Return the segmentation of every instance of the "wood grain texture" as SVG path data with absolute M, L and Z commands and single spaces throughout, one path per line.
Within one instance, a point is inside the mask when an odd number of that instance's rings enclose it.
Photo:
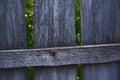
M 20 79 L 24 80 L 27 80 L 27 75 L 26 77 L 27 72 L 26 68 L 18 68 L 16 69 L 0 69 L 0 80 L 22 80 Z
M 35 13 L 34 18 L 34 26 L 35 36 L 34 37 L 35 41 L 34 39 L 35 44 L 35 48 L 40 48 L 40 47 L 44 48 L 49 47 L 57 47 L 70 46 L 74 46 L 75 44 L 75 14 L 74 10 L 75 12 L 74 5 L 74 0 L 35 0 L 35 4 L 34 13 Z
M 24 0 L 0 0 L 0 10 L 1 8 L 0 13 L 0 50 L 16 49 L 21 49 L 26 47 L 25 28 L 24 12 Z M 5 69 L 0 69 L 0 80 L 26 80 L 27 76 L 26 75 L 26 69 L 24 68 L 18 69 L 20 68 L 16 69 L 17 68 L 13 69 L 9 69 L 11 70 Z M 11 56 L 10 54 L 9 56 Z
M 38 49 L 22 50 L 4 50 L 0 51 L 0 68 L 13 68 L 20 67 L 37 66 L 59 66 L 64 65 L 81 64 L 88 64 L 103 63 L 119 61 L 120 59 L 120 44 L 106 44 L 102 45 L 96 45 L 82 46 L 68 47 L 64 47 L 48 48 Z
M 35 13 L 34 18 L 34 26 L 35 36 L 34 34 L 35 40 L 35 48 L 39 48 L 54 47 L 72 46 L 76 45 L 75 44 L 75 17 L 74 0 L 35 0 L 35 4 L 34 13 Z M 67 69 L 65 68 L 67 66 L 62 67 L 59 69 L 63 71 L 62 72 L 57 73 L 51 70 L 55 70 L 54 69 L 59 71 L 58 69 L 54 67 L 53 68 L 49 67 L 51 68 L 45 67 L 47 68 L 41 71 L 39 68 L 35 68 L 35 74 L 36 72 L 35 79 L 35 80 L 39 80 L 41 79 L 45 80 L 47 76 L 48 77 L 51 79 L 49 80 L 75 80 L 76 75 L 75 66 L 71 67 Z M 74 72 L 73 74 L 69 74 L 66 72 Z M 65 74 L 67 74 L 67 77 L 61 77 Z M 42 74 L 37 73 L 40 72 L 42 73 L 47 72 L 41 76 Z M 56 76 L 48 76 L 50 75 L 56 75 Z M 59 77 L 56 77 L 57 75 Z M 39 76 L 41 77 L 36 77 Z M 61 73 L 65 73 L 63 74 Z
M 37 79 L 42 80 L 75 80 L 76 76 L 75 77 L 76 73 L 75 75 L 76 71 L 76 66 L 74 65 L 70 66 L 64 66 L 50 67 L 37 67 L 37 70 L 35 74 L 35 80 L 39 80 Z
M 120 78 L 119 74 L 120 72 L 119 68 L 120 64 L 119 66 L 120 62 L 115 62 L 113 63 L 109 63 L 95 64 L 94 65 L 88 64 L 83 66 L 85 66 L 84 71 L 84 75 L 83 73 L 84 77 L 84 80 L 119 80 Z
M 81 0 L 82 23 L 82 37 L 83 45 L 94 44 L 100 44 L 115 43 L 119 43 L 120 41 L 120 26 L 119 28 L 120 22 L 120 1 L 118 0 Z M 84 80 L 120 80 L 119 74 L 120 75 L 119 63 L 111 62 L 113 63 L 104 64 L 103 62 L 103 64 L 85 65 L 84 66 Z
M 24 0 L 17 0 L 19 1 L 13 0 L 7 0 L 3 1 L 1 0 L 0 5 L 1 10 L 0 13 L 0 33 L 1 31 L 0 36 L 0 48 L 1 50 L 6 49 L 6 50 L 11 49 L 18 49 L 25 48 L 26 46 L 26 34 L 25 36 L 26 32 L 25 26 L 24 11 L 24 3 L 23 5 Z
M 120 26 L 119 28 L 120 18 L 119 20 L 120 16 L 120 1 L 118 0 L 109 0 L 111 1 L 105 0 L 81 0 L 82 16 L 81 14 L 82 18 L 82 38 L 83 44 L 87 45 L 90 44 L 102 44 L 115 43 L 119 43 L 120 41 Z

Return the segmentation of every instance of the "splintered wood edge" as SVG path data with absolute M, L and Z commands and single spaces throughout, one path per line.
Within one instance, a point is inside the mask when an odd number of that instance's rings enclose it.
M 37 49 L 31 49 L 15 50 L 0 50 L 0 68 L 15 68 L 20 67 L 37 66 L 59 66 L 64 65 L 81 64 L 89 64 L 102 63 L 118 61 L 120 60 L 120 44 L 101 44 L 99 45 L 92 45 L 80 46 L 64 47 L 47 48 Z

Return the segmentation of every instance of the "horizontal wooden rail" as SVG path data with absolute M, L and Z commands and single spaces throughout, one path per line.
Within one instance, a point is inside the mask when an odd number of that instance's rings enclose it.
M 120 59 L 120 44 L 102 44 L 100 45 L 91 45 L 83 46 L 67 47 L 62 47 L 50 48 L 34 49 L 15 50 L 1 50 L 0 53 L 0 68 L 12 68 L 19 67 L 36 66 L 58 66 L 62 65 L 79 64 L 85 64 L 102 63 L 106 62 L 119 61 Z

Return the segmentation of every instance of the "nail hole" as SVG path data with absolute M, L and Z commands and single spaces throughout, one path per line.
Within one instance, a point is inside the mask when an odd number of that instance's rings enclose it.
M 35 56 L 39 57 L 41 55 L 38 54 Z
M 58 51 L 52 50 L 48 53 L 52 56 L 55 56 L 57 52 Z

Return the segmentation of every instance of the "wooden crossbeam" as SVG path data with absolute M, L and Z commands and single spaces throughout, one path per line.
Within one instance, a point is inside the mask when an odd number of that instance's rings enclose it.
M 1 50 L 0 53 L 0 68 L 14 68 L 19 67 L 36 66 L 59 66 L 63 65 L 80 64 L 85 64 L 102 63 L 108 62 L 119 61 L 120 59 L 120 44 L 101 44 L 99 45 L 91 45 L 81 46 L 65 47 L 46 48 L 36 49 L 32 49 L 16 50 Z

